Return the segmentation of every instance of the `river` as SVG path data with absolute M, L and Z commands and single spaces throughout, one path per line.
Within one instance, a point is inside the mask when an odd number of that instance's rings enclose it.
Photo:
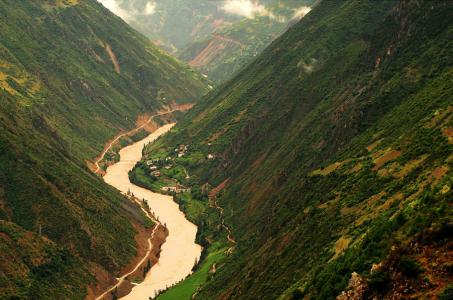
M 129 146 L 124 148 L 120 152 L 120 161 L 107 168 L 104 178 L 105 182 L 126 194 L 129 189 L 137 198 L 146 200 L 150 208 L 159 219 L 162 224 L 166 224 L 169 231 L 169 235 L 162 247 L 160 257 L 158 263 L 151 268 L 143 282 L 137 285 L 132 289 L 131 293 L 120 299 L 131 300 L 147 300 L 151 297 L 154 297 L 156 291 L 165 289 L 180 281 L 191 274 L 195 261 L 199 261 L 202 249 L 201 246 L 195 243 L 197 227 L 186 219 L 184 214 L 180 210 L 178 204 L 174 202 L 171 196 L 163 195 L 137 186 L 131 183 L 127 174 L 142 157 L 142 150 L 145 145 L 153 141 L 170 130 L 175 124 L 168 124 L 161 127 L 144 139 Z

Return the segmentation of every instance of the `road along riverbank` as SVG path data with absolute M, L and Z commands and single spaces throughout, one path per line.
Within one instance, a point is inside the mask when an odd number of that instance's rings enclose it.
M 153 266 L 146 276 L 143 282 L 134 286 L 130 294 L 121 299 L 147 300 L 151 297 L 154 297 L 160 290 L 164 290 L 182 280 L 191 274 L 194 264 L 199 261 L 201 253 L 201 246 L 195 243 L 197 227 L 186 219 L 184 213 L 180 211 L 178 204 L 174 202 L 172 197 L 152 192 L 146 189 L 136 186 L 129 181 L 128 173 L 141 158 L 143 147 L 147 144 L 153 141 L 170 130 L 175 124 L 168 124 L 161 127 L 151 134 L 142 140 L 124 148 L 120 152 L 120 161 L 108 167 L 104 178 L 105 182 L 116 188 L 125 194 L 129 192 L 139 199 L 145 199 L 153 214 L 161 224 L 165 224 L 168 230 L 169 234 L 165 242 L 162 246 L 159 260 L 157 264 Z

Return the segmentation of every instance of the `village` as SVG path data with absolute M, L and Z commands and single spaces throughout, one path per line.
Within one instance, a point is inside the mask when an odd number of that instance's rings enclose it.
M 190 188 L 186 187 L 186 185 L 180 182 L 184 181 L 187 182 L 190 178 L 190 177 L 186 169 L 179 164 L 180 168 L 182 168 L 184 175 L 179 177 L 180 180 L 178 180 L 177 176 L 169 176 L 170 171 L 175 169 L 178 165 L 177 160 L 188 156 L 190 146 L 182 144 L 175 148 L 169 153 L 167 157 L 161 158 L 150 159 L 146 161 L 146 166 L 149 170 L 149 174 L 158 180 L 164 181 L 163 178 L 169 177 L 176 181 L 173 185 L 163 186 L 159 188 L 163 192 L 171 194 L 177 194 L 181 193 L 190 192 Z M 206 157 L 207 160 L 211 160 L 215 159 L 215 155 L 211 154 L 207 154 Z

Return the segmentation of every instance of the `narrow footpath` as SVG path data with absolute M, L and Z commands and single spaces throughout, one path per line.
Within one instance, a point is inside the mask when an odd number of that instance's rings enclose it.
M 131 136 L 133 135 L 146 126 L 156 117 L 163 116 L 172 113 L 176 111 L 181 111 L 178 109 L 172 109 L 174 110 L 170 110 L 163 112 L 158 113 L 153 115 L 149 117 L 149 119 L 140 126 L 133 129 L 127 132 L 117 135 L 104 149 L 101 153 L 99 157 L 94 161 L 96 168 L 93 172 L 97 174 L 100 172 L 101 168 L 100 163 L 104 158 L 107 152 L 122 138 L 127 136 Z

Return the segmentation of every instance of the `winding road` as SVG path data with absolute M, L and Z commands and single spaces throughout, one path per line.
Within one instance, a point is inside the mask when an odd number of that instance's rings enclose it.
M 93 172 L 97 174 L 101 170 L 100 163 L 104 158 L 107 152 L 123 137 L 132 135 L 136 133 L 147 125 L 156 117 L 166 115 L 176 111 L 179 111 L 179 109 L 173 109 L 175 110 L 171 110 L 164 112 L 158 113 L 154 115 L 150 116 L 150 117 L 145 123 L 140 126 L 133 129 L 127 132 L 120 134 L 112 141 L 105 147 L 98 159 L 94 162 L 96 168 Z

